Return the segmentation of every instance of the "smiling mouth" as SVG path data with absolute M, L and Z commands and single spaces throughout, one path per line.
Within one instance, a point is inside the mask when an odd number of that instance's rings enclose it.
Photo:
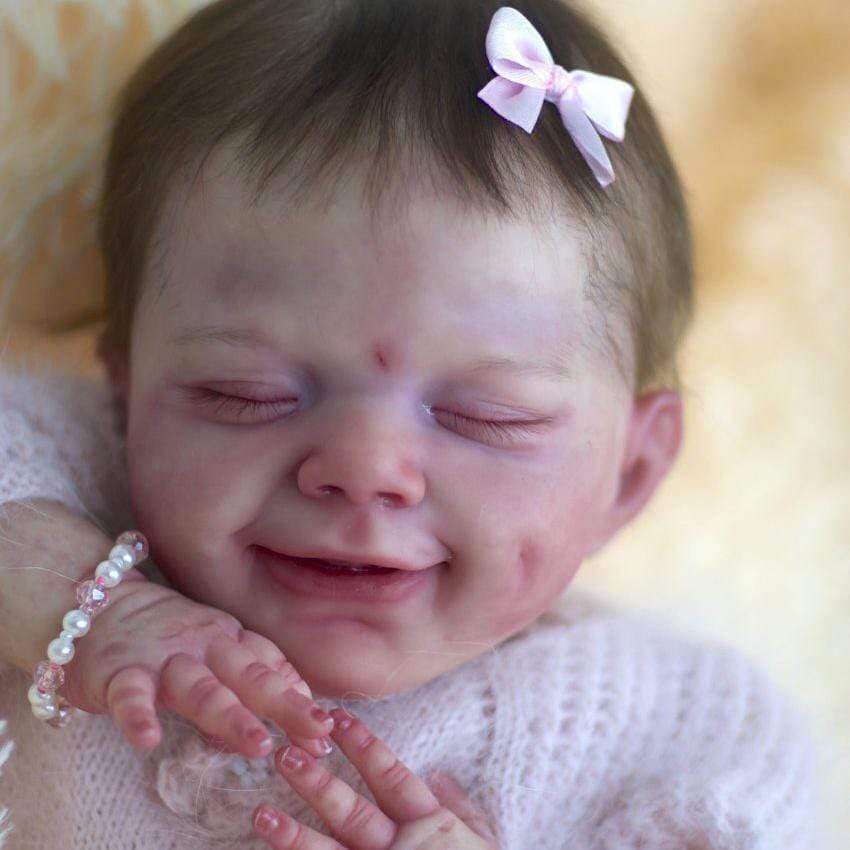
M 383 574 L 398 572 L 395 568 L 391 568 L 368 564 L 357 564 L 313 558 L 292 558 L 294 560 L 311 569 L 315 569 L 326 573 L 343 576 L 348 575 Z
M 330 562 L 322 559 L 290 556 L 257 545 L 255 549 L 258 562 L 266 568 L 271 578 L 289 591 L 309 600 L 351 601 L 365 603 L 402 603 L 412 599 L 420 592 L 424 592 L 438 581 L 445 566 L 445 562 L 423 569 L 409 569 Z

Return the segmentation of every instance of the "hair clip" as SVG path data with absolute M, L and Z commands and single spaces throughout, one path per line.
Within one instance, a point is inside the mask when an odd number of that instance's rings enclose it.
M 490 64 L 497 74 L 477 95 L 500 115 L 531 134 L 546 100 L 556 104 L 565 126 L 603 188 L 615 180 L 614 171 L 599 134 L 618 142 L 624 139 L 626 121 L 634 90 L 631 85 L 622 80 L 577 69 L 569 71 L 556 64 L 544 40 L 527 18 L 511 7 L 500 7 L 493 16 L 486 38 L 486 50 Z

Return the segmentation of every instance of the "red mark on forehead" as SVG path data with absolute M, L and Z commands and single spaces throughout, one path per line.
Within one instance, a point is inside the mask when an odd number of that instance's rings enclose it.
M 395 358 L 392 344 L 385 342 L 378 342 L 373 345 L 372 350 L 374 361 L 379 371 L 386 372 L 390 371 L 394 366 L 394 362 Z

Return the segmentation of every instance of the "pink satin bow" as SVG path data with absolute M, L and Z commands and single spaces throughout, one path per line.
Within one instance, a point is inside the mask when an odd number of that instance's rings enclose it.
M 500 115 L 531 133 L 546 100 L 557 105 L 564 124 L 601 185 L 605 187 L 615 180 L 612 166 L 599 134 L 618 142 L 624 139 L 626 121 L 634 90 L 630 84 L 618 79 L 581 70 L 568 71 L 556 64 L 544 40 L 531 23 L 518 11 L 510 7 L 500 7 L 494 15 L 486 37 L 486 50 L 490 64 L 499 76 L 489 82 L 477 95 Z

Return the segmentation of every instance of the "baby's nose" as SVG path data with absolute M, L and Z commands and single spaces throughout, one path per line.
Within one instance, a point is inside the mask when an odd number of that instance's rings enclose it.
M 354 504 L 360 505 L 367 504 L 373 501 L 379 502 L 382 506 L 391 507 L 401 507 L 410 504 L 412 500 L 406 498 L 403 493 L 387 492 L 378 492 L 372 496 L 368 495 L 361 497 L 352 497 L 350 487 L 348 491 L 335 485 L 326 485 L 319 488 L 319 492 L 323 497 L 337 493 L 345 497 Z
M 352 432 L 344 441 L 336 442 L 327 441 L 316 449 L 302 463 L 298 472 L 298 486 L 304 495 L 319 499 L 345 499 L 357 506 L 372 506 L 394 508 L 408 508 L 416 505 L 424 498 L 425 486 L 424 474 L 420 465 L 411 458 L 408 449 L 396 439 L 374 442 Z

